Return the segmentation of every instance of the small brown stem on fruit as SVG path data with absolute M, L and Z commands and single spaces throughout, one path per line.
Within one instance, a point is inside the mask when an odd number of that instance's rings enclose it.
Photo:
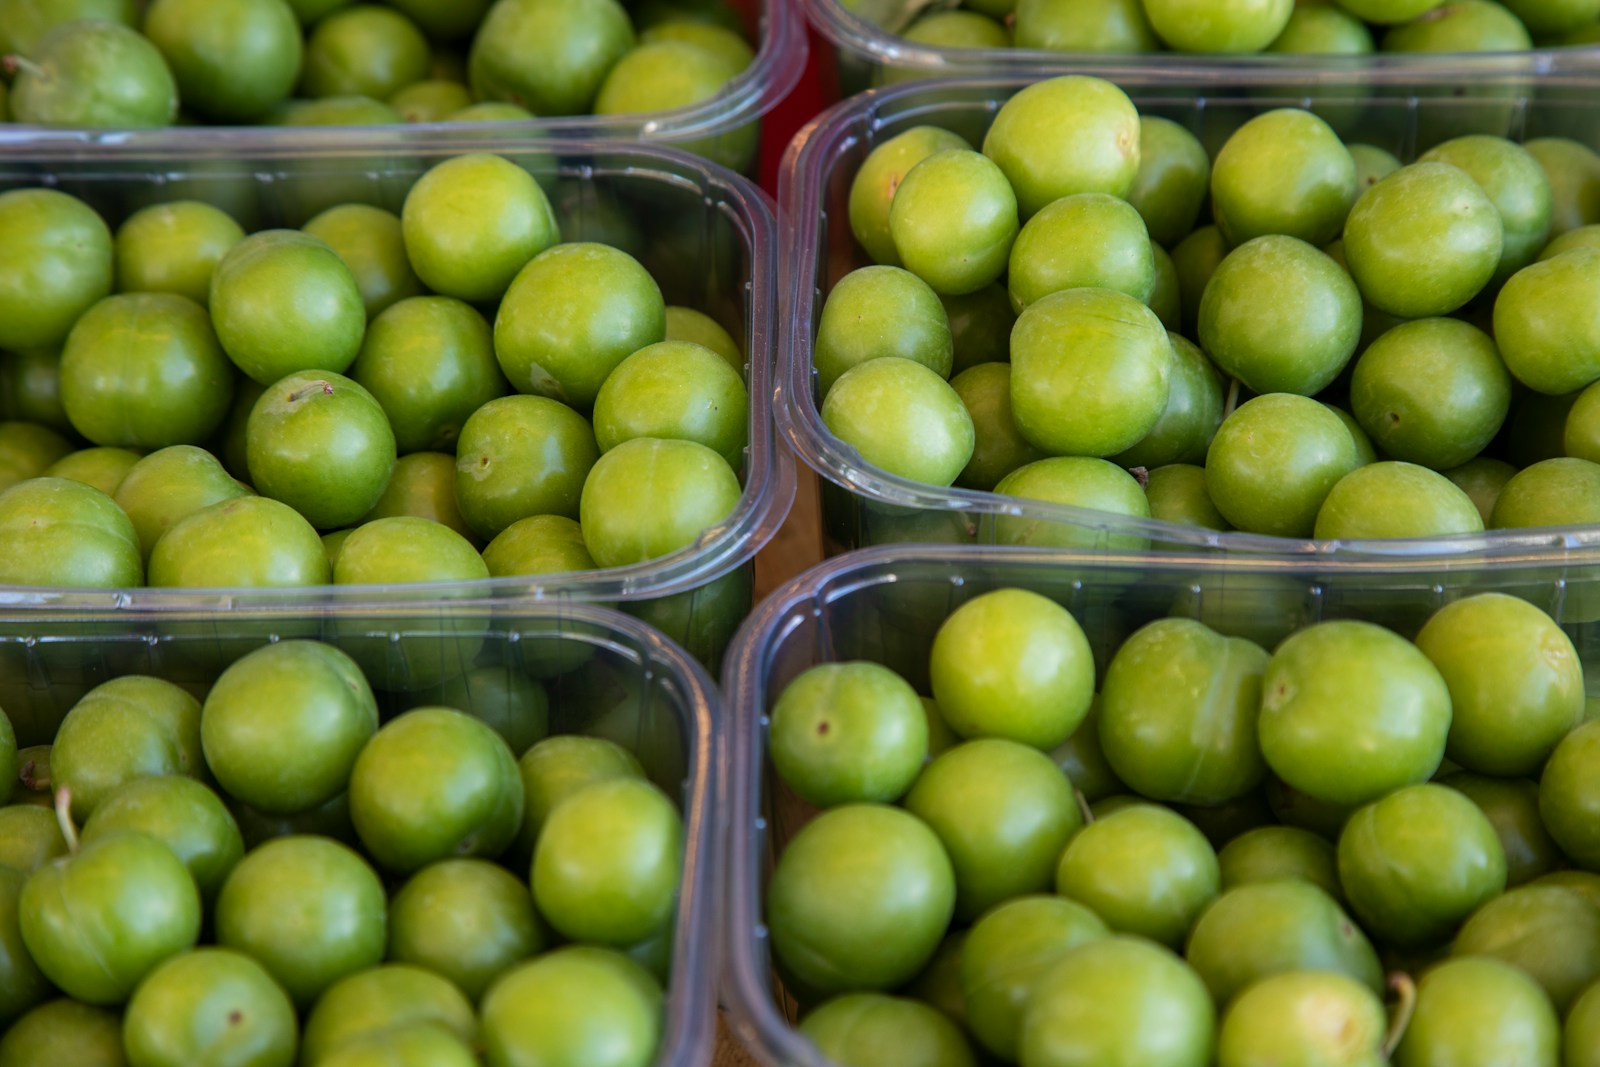
M 26 72 L 36 77 L 43 77 L 46 73 L 37 65 L 19 54 L 8 54 L 0 58 L 0 65 L 7 74 L 14 75 L 21 71 Z
M 1415 983 L 1409 975 L 1403 972 L 1396 972 L 1389 975 L 1387 980 L 1388 988 L 1397 995 L 1398 1001 L 1381 1051 L 1386 1060 L 1390 1058 L 1402 1040 L 1411 1020 L 1417 999 L 1417 992 Z
M 1240 390 L 1240 384 L 1237 378 L 1231 379 L 1222 417 L 1224 421 L 1231 415 L 1237 406 Z
M 29 758 L 23 762 L 19 770 L 19 779 L 24 788 L 31 792 L 47 792 L 51 787 L 49 762 L 33 758 Z
M 1149 471 L 1147 467 L 1140 466 L 1129 469 L 1129 473 L 1134 477 L 1139 484 L 1141 488 L 1147 488 L 1149 480 Z
M 334 389 L 332 383 L 325 380 L 318 380 L 307 384 L 302 388 L 289 394 L 287 399 L 291 403 L 296 403 L 311 395 L 333 395 Z
M 78 832 L 73 822 L 70 810 L 71 798 L 71 789 L 64 786 L 56 791 L 54 805 L 59 827 L 68 848 L 69 854 L 75 854 L 79 851 L 80 843 Z
M 1083 819 L 1085 825 L 1090 825 L 1095 821 L 1095 817 L 1090 805 L 1083 791 L 1075 788 L 1073 794 Z

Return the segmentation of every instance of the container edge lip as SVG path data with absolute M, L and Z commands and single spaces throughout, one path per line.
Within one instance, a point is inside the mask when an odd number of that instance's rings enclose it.
M 76 144 L 83 151 L 118 155 L 132 146 L 156 152 L 190 150 L 221 137 L 235 153 L 254 151 L 265 145 L 292 144 L 314 131 L 331 130 L 348 144 L 353 142 L 374 147 L 401 145 L 419 140 L 445 142 L 477 139 L 486 131 L 499 138 L 556 137 L 677 142 L 719 136 L 761 119 L 788 95 L 803 74 L 809 50 L 804 18 L 790 0 L 763 0 L 760 15 L 764 30 L 752 63 L 711 97 L 673 109 L 639 114 L 535 117 L 531 120 L 482 123 L 417 123 L 329 127 L 287 126 L 221 126 L 167 127 L 150 130 L 96 130 L 0 124 L 0 143 L 8 152 L 37 139 Z
M 1550 559 L 1600 549 L 1600 525 L 1511 529 L 1418 538 L 1322 540 L 1204 529 L 984 491 L 927 485 L 874 467 L 826 428 L 813 394 L 811 355 L 818 255 L 826 253 L 821 238 L 825 225 L 842 226 L 840 219 L 823 222 L 821 192 L 840 146 L 872 128 L 895 104 L 925 92 L 936 83 L 910 82 L 864 92 L 834 105 L 803 127 L 786 150 L 778 184 L 779 218 L 788 251 L 779 269 L 787 322 L 777 337 L 774 421 L 796 456 L 819 476 L 873 504 L 916 511 L 964 514 L 992 538 L 997 519 L 1037 520 L 1076 530 L 1098 541 L 1144 539 L 1178 547 L 1172 550 L 1300 557 L 1368 557 L 1384 559 Z M 941 79 L 935 85 L 940 92 L 1010 92 L 1034 82 L 1032 74 L 1017 71 Z
M 836 0 L 795 0 L 808 22 L 831 46 L 858 61 L 941 76 L 1032 71 L 1037 74 L 1087 73 L 1146 83 L 1222 80 L 1243 83 L 1282 83 L 1285 78 L 1306 85 L 1325 77 L 1374 76 L 1379 84 L 1416 81 L 1450 82 L 1492 76 L 1509 78 L 1570 77 L 1581 83 L 1600 82 L 1600 45 L 1533 48 L 1508 52 L 1374 53 L 1363 56 L 1284 54 L 1215 55 L 1172 52 L 1136 53 L 1057 52 L 1043 49 L 937 49 L 906 40 L 846 8 Z
M 0 610 L 179 613 L 187 611 L 251 611 L 285 614 L 315 609 L 355 610 L 368 607 L 392 611 L 408 606 L 518 600 L 636 601 L 680 594 L 722 577 L 752 559 L 773 538 L 792 506 L 796 483 L 793 460 L 779 444 L 771 411 L 779 313 L 778 223 L 771 199 L 751 179 L 675 146 L 658 143 L 566 138 L 532 138 L 511 143 L 496 140 L 434 141 L 409 146 L 426 157 L 474 151 L 623 156 L 635 165 L 655 162 L 676 167 L 698 178 L 703 193 L 719 192 L 725 209 L 737 214 L 751 272 L 740 282 L 749 288 L 750 309 L 745 338 L 750 437 L 740 498 L 733 511 L 701 533 L 691 545 L 654 559 L 612 568 L 474 580 L 384 585 L 183 588 L 141 587 L 106 589 L 0 585 Z M 36 142 L 30 155 L 7 154 L 6 161 L 102 163 L 106 158 L 78 153 L 69 141 Z M 326 139 L 325 154 L 360 157 L 371 147 Z M 307 152 L 287 150 L 280 158 L 307 158 Z

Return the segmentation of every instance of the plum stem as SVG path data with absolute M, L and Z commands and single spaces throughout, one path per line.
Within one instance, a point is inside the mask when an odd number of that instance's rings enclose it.
M 47 76 L 43 68 L 19 54 L 10 54 L 0 57 L 0 67 L 3 67 L 5 73 L 15 75 L 20 71 L 25 72 L 37 78 L 42 78 Z
M 335 391 L 332 383 L 325 380 L 318 380 L 308 384 L 302 388 L 291 393 L 288 398 L 289 402 L 294 403 L 304 399 L 308 396 L 320 394 L 325 395 L 332 395 Z
M 77 829 L 73 822 L 70 810 L 71 798 L 71 791 L 69 787 L 63 786 L 55 792 L 54 806 L 58 824 L 70 854 L 76 854 L 81 846 Z
M 1234 377 L 1230 382 L 1229 388 L 1226 398 L 1222 417 L 1224 421 L 1233 413 L 1237 406 L 1240 390 L 1240 381 Z
M 51 785 L 49 763 L 44 761 L 31 757 L 23 762 L 19 770 L 19 779 L 24 788 L 32 792 L 41 792 L 48 791 Z
M 1074 798 L 1078 806 L 1085 825 L 1090 825 L 1096 820 L 1089 802 L 1081 789 L 1074 788 L 1073 792 Z
M 1392 1020 L 1381 1050 L 1386 1061 L 1391 1057 L 1403 1038 L 1411 1020 L 1417 1000 L 1417 992 L 1415 983 L 1409 975 L 1403 972 L 1395 972 L 1388 976 L 1387 984 L 1389 989 L 1397 995 L 1398 1000 Z

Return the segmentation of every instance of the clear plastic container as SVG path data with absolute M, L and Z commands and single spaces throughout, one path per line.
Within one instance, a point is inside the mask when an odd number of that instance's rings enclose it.
M 1119 80 L 1135 77 L 1147 82 L 1205 83 L 1220 88 L 1308 86 L 1355 78 L 1385 96 L 1424 82 L 1447 86 L 1494 80 L 1541 78 L 1595 64 L 1600 52 L 1590 47 L 1541 48 L 1523 52 L 1481 53 L 1380 53 L 1364 56 L 1264 54 L 1216 56 L 1171 52 L 1132 54 L 1070 52 L 1016 48 L 953 49 L 928 46 L 899 36 L 917 17 L 933 9 L 956 6 L 934 0 L 859 0 L 848 5 L 838 0 L 796 0 L 807 21 L 831 52 L 824 88 L 841 97 L 892 82 L 922 78 L 1000 74 L 1090 73 Z
M 495 151 L 532 171 L 550 193 L 565 239 L 608 240 L 636 254 L 660 283 L 667 302 L 699 308 L 723 324 L 745 351 L 750 423 L 740 499 L 732 512 L 683 550 L 644 563 L 607 569 L 453 584 L 229 590 L 134 589 L 111 591 L 0 587 L 0 604 L 58 611 L 108 608 L 154 613 L 261 608 L 364 610 L 388 600 L 420 597 L 521 597 L 623 603 L 711 662 L 751 604 L 752 558 L 780 526 L 793 499 L 794 473 L 787 453 L 777 448 L 770 411 L 777 252 L 773 217 L 767 199 L 749 181 L 679 150 L 646 144 L 562 139 L 391 145 L 382 150 L 346 145 L 344 131 L 319 130 L 295 143 L 259 144 L 247 155 L 225 133 L 197 141 L 180 153 L 133 142 L 115 155 L 79 155 L 71 144 L 38 140 L 9 147 L 0 160 L 0 189 L 46 185 L 82 197 L 115 227 L 127 214 L 148 203 L 187 197 L 212 201 L 235 215 L 246 230 L 300 225 L 327 206 L 359 200 L 397 212 L 414 178 L 443 158 L 462 152 Z
M 679 108 L 639 115 L 547 117 L 525 122 L 415 124 L 335 128 L 329 143 L 377 152 L 406 149 L 417 141 L 549 138 L 644 140 L 683 146 L 705 157 L 743 169 L 753 167 L 759 121 L 791 91 L 805 69 L 809 49 L 804 20 L 790 0 L 729 0 L 748 28 L 757 50 L 753 62 L 711 98 Z M 8 154 L 14 145 L 42 138 L 74 144 L 78 152 L 120 155 L 127 147 L 155 153 L 185 153 L 226 141 L 230 153 L 243 157 L 262 152 L 290 150 L 329 129 L 312 127 L 177 127 L 137 131 L 64 130 L 0 123 L 0 145 Z
M 1378 622 L 1411 637 L 1438 608 L 1465 595 L 1493 591 L 1521 596 L 1551 614 L 1574 639 L 1593 695 L 1600 685 L 1600 553 L 1566 563 L 1477 566 L 1436 560 L 1168 557 L 1047 552 L 974 546 L 902 545 L 866 549 L 826 561 L 772 594 L 751 616 L 730 649 L 722 683 L 732 738 L 728 802 L 731 814 L 723 992 L 734 1031 L 767 1067 L 830 1067 L 815 1045 L 792 1029 L 797 1008 L 772 970 L 770 940 L 764 921 L 765 891 L 774 860 L 814 812 L 778 782 L 765 753 L 768 716 L 783 687 L 815 663 L 867 660 L 890 666 L 926 694 L 928 657 L 935 631 L 952 610 L 981 593 L 1011 586 L 1034 590 L 1064 605 L 1082 625 L 1095 656 L 1098 677 L 1121 640 L 1145 623 L 1173 614 L 1197 617 L 1222 632 L 1249 637 L 1270 647 L 1293 630 L 1324 619 L 1352 618 Z
M 441 702 L 435 686 L 472 669 L 477 693 L 504 690 L 507 677 L 535 680 L 549 697 L 549 732 L 604 736 L 636 753 L 650 779 L 674 799 L 683 818 L 685 852 L 667 981 L 667 1002 L 657 1067 L 703 1067 L 710 1059 L 715 1036 L 715 978 L 724 822 L 717 800 L 722 710 L 711 679 L 696 661 L 654 629 L 614 610 L 583 604 L 521 604 L 479 601 L 442 607 L 436 603 L 395 604 L 384 618 L 318 611 L 237 610 L 223 616 L 103 610 L 50 614 L 0 607 L 0 704 L 15 727 L 19 747 L 49 743 L 66 712 L 86 691 L 111 679 L 132 674 L 152 675 L 178 684 L 201 699 L 216 676 L 238 657 L 278 639 L 316 639 L 339 646 L 361 663 L 385 717 L 415 706 Z M 499 701 L 478 710 L 457 696 L 450 705 L 484 717 L 531 744 L 536 738 L 517 717 L 498 713 Z
M 821 418 L 811 351 L 825 296 L 843 275 L 872 262 L 853 240 L 848 220 L 848 194 L 856 169 L 876 145 L 916 125 L 945 126 L 978 145 L 997 111 L 1015 92 L 1037 80 L 1028 74 L 918 82 L 868 92 L 836 105 L 797 134 L 784 161 L 778 188 L 785 249 L 780 286 L 791 302 L 778 345 L 776 416 L 780 429 L 801 459 L 820 474 L 825 547 L 831 552 L 896 541 L 1022 543 L 1079 549 L 1350 554 L 1493 556 L 1564 551 L 1600 542 L 1600 529 L 1494 531 L 1448 538 L 1316 542 L 1234 532 L 1222 533 L 967 489 L 934 487 L 875 468 L 828 430 Z M 1566 100 L 1530 96 L 1518 86 L 1459 87 L 1449 95 L 1373 96 L 1347 82 L 1331 81 L 1311 95 L 1211 94 L 1207 87 L 1131 85 L 1127 89 L 1140 112 L 1169 118 L 1193 131 L 1212 156 L 1233 130 L 1255 115 L 1280 106 L 1306 107 L 1323 116 L 1348 139 L 1379 145 L 1406 161 L 1443 140 L 1471 133 L 1499 134 L 1518 140 L 1555 135 L 1600 145 L 1599 75 L 1568 84 L 1587 98 Z

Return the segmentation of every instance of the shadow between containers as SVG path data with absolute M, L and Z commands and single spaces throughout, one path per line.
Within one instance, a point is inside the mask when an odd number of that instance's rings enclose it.
M 1443 559 L 1412 559 L 1110 554 L 967 545 L 892 545 L 857 550 L 820 563 L 777 590 L 752 613 L 731 644 L 721 678 L 730 743 L 723 796 L 731 820 L 726 883 L 722 994 L 731 1028 L 764 1067 L 836 1067 L 792 1027 L 795 1005 L 787 999 L 771 968 L 771 940 L 765 924 L 765 884 L 783 844 L 815 811 L 778 788 L 766 754 L 768 714 L 784 685 L 816 663 L 864 659 L 890 666 L 925 694 L 928 651 L 936 628 L 955 607 L 985 592 L 1008 587 L 1029 588 L 1065 606 L 1082 625 L 1095 657 L 1097 679 L 1122 639 L 1148 621 L 1171 614 L 1199 618 L 1225 633 L 1246 633 L 1271 648 L 1278 637 L 1324 619 L 1353 618 L 1376 622 L 1411 637 L 1436 610 L 1459 597 L 1493 591 L 1522 597 L 1549 613 L 1572 636 L 1593 692 L 1600 688 L 1600 550 L 1577 553 L 1566 559 L 1483 564 Z
M 871 263 L 850 233 L 846 200 L 855 169 L 875 145 L 917 125 L 943 125 L 977 144 L 1006 99 L 1042 78 L 1065 73 L 1059 69 L 918 81 L 865 92 L 832 106 L 797 133 L 785 153 L 777 188 L 784 255 L 778 271 L 786 311 L 777 341 L 774 410 L 777 426 L 798 457 L 820 475 L 825 547 L 831 553 L 891 542 L 998 543 L 1027 523 L 1056 547 L 1111 552 L 1144 551 L 1404 557 L 1445 556 L 1511 560 L 1531 556 L 1555 559 L 1600 544 L 1600 528 L 1517 529 L 1435 538 L 1329 541 L 1208 530 L 981 491 L 928 485 L 872 466 L 822 423 L 811 349 L 825 295 L 844 273 Z M 1301 106 L 1321 115 L 1342 134 L 1386 147 L 1406 162 L 1441 140 L 1470 133 L 1493 133 L 1520 141 L 1535 136 L 1567 136 L 1600 145 L 1600 62 L 1571 65 L 1531 87 L 1524 68 L 1465 87 L 1462 73 L 1407 74 L 1391 85 L 1394 95 L 1375 95 L 1354 77 L 1324 77 L 1310 70 L 1288 91 L 1226 84 L 1213 78 L 1162 79 L 1136 67 L 1124 78 L 1104 69 L 1076 71 L 1115 80 L 1140 110 L 1174 120 L 1195 134 L 1211 155 L 1243 121 L 1275 107 Z

